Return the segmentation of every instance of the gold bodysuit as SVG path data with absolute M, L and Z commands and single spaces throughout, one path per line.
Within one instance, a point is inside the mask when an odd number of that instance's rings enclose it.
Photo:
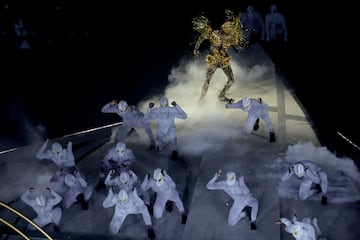
M 202 42 L 207 39 L 210 41 L 210 53 L 206 57 L 207 66 L 205 83 L 204 82 L 200 99 L 201 101 L 205 96 L 207 91 L 212 77 L 215 71 L 219 68 L 221 68 L 227 76 L 228 80 L 226 84 L 218 96 L 221 101 L 228 101 L 229 99 L 225 96 L 226 92 L 234 82 L 234 75 L 230 63 L 231 57 L 228 53 L 229 47 L 234 46 L 238 50 L 245 48 L 245 40 L 241 23 L 239 17 L 236 17 L 232 14 L 225 23 L 221 25 L 221 30 L 212 30 L 209 20 L 205 17 L 201 15 L 193 20 L 193 29 L 200 33 L 194 48 L 194 56 L 200 57 L 199 48 Z

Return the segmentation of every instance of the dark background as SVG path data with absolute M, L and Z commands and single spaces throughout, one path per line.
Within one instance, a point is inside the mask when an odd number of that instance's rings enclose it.
M 32 139 L 27 133 L 33 131 L 50 138 L 118 121 L 117 116 L 104 118 L 100 110 L 105 103 L 113 99 L 125 99 L 130 103 L 134 104 L 143 99 L 145 95 L 156 91 L 161 92 L 168 82 L 167 77 L 171 68 L 185 55 L 191 57 L 196 34 L 192 29 L 192 19 L 202 12 L 210 19 L 213 28 L 218 28 L 224 19 L 224 9 L 231 9 L 236 12 L 246 9 L 247 4 L 253 4 L 258 12 L 264 17 L 271 3 L 277 4 L 279 11 L 285 15 L 288 27 L 288 42 L 277 48 L 265 42 L 260 43 L 283 73 L 313 121 L 319 135 L 320 141 L 332 151 L 354 158 L 359 158 L 359 150 L 337 135 L 338 130 L 356 144 L 360 144 L 358 108 L 357 65 L 356 8 L 348 3 L 322 3 L 316 6 L 313 1 L 213 1 L 169 1 L 164 3 L 155 1 L 142 2 L 33 0 L 17 1 L 0 1 L 1 58 L 2 62 L 1 73 L 2 93 L 0 97 L 0 139 L 2 148 L 17 146 L 29 143 Z M 32 49 L 28 51 L 20 51 L 15 48 L 15 40 L 13 36 L 13 21 L 18 18 L 22 18 L 31 35 L 29 39 Z

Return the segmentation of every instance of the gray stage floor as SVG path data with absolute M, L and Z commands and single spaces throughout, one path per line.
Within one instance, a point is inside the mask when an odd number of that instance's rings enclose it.
M 175 99 L 188 114 L 188 119 L 176 120 L 180 158 L 176 162 L 165 156 L 157 155 L 148 149 L 148 142 L 141 129 L 129 136 L 126 142 L 128 148 L 132 149 L 136 157 L 136 161 L 132 166 L 132 170 L 142 179 L 148 173 L 159 167 L 167 170 L 176 183 L 185 206 L 188 219 L 186 224 L 181 225 L 181 217 L 175 206 L 172 212 L 165 212 L 161 220 L 152 219 L 157 239 L 179 240 L 184 239 L 242 239 L 261 240 L 294 239 L 284 229 L 283 225 L 277 225 L 273 222 L 281 217 L 291 218 L 294 213 L 301 219 L 305 217 L 317 217 L 323 236 L 330 240 L 360 240 L 360 214 L 359 173 L 355 163 L 350 159 L 340 159 L 319 143 L 316 133 L 306 112 L 274 65 L 258 45 L 254 45 L 242 53 L 234 55 L 232 64 L 237 81 L 229 91 L 228 95 L 237 100 L 245 96 L 260 97 L 270 105 L 270 115 L 277 137 L 276 143 L 270 143 L 264 122 L 260 122 L 260 129 L 250 135 L 245 135 L 240 131 L 247 115 L 239 109 L 225 109 L 224 104 L 216 100 L 216 93 L 226 81 L 221 69 L 216 72 L 204 102 L 197 103 L 203 81 L 205 62 L 201 60 L 195 60 L 175 69 L 170 78 L 174 79 L 164 93 L 171 101 Z M 147 229 L 140 215 L 129 215 L 117 235 L 112 237 L 108 229 L 114 208 L 105 209 L 101 206 L 107 194 L 106 189 L 93 192 L 88 210 L 82 210 L 78 204 L 63 211 L 63 216 L 60 223 L 61 232 L 54 232 L 52 226 L 47 226 L 43 229 L 54 239 L 147 239 Z M 4 152 L 0 156 L 0 200 L 32 219 L 36 214 L 18 198 L 29 187 L 44 188 L 49 186 L 49 178 L 57 170 L 53 162 L 36 160 L 35 154 L 42 143 L 38 142 L 25 147 Z M 259 211 L 256 222 L 257 230 L 251 230 L 249 221 L 246 217 L 233 226 L 227 225 L 230 198 L 223 191 L 213 191 L 206 189 L 206 185 L 219 168 L 224 172 L 233 171 L 239 176 L 244 175 L 246 183 L 252 193 L 259 200 Z M 100 129 L 70 135 L 50 140 L 60 142 L 65 146 L 68 141 L 72 141 L 77 164 L 86 177 L 89 184 L 97 185 L 100 162 L 110 148 L 115 144 L 112 140 L 112 133 L 116 127 L 105 127 Z M 283 186 L 279 183 L 281 176 L 290 164 L 301 159 L 310 159 L 316 162 L 327 171 L 329 178 L 329 203 L 324 207 L 316 196 L 304 201 L 297 200 L 292 193 L 296 191 L 296 181 Z M 44 239 L 40 233 L 26 230 L 26 222 L 18 218 L 6 209 L 0 208 L 0 217 L 15 225 L 32 239 Z M 0 224 L 0 239 L 21 239 L 7 227 Z M 152 96 L 137 105 L 143 110 L 150 100 L 156 100 L 159 96 Z M 153 202 L 155 194 L 150 192 Z

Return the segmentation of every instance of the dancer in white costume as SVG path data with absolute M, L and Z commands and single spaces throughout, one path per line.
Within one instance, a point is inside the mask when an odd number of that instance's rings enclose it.
M 142 214 L 144 222 L 148 227 L 148 237 L 152 239 L 155 238 L 155 234 L 153 230 L 152 225 L 151 217 L 146 206 L 143 201 L 138 195 L 136 189 L 128 193 L 125 189 L 121 189 L 116 195 L 113 191 L 111 187 L 108 194 L 103 203 L 103 207 L 107 208 L 115 206 L 113 217 L 112 217 L 109 229 L 110 233 L 114 235 L 118 233 L 123 223 L 128 215 L 133 214 Z
M 111 170 L 115 170 L 116 173 L 119 173 L 123 171 L 127 171 L 131 168 L 130 167 L 136 160 L 135 156 L 132 150 L 128 148 L 124 142 L 118 142 L 115 147 L 110 148 L 105 156 L 102 161 L 101 164 L 99 172 L 99 181 L 95 189 L 98 190 L 106 187 L 104 182 L 106 177 Z
M 120 175 L 114 177 L 115 173 L 115 170 L 111 170 L 107 176 L 105 180 L 105 185 L 112 187 L 117 187 L 119 190 L 124 189 L 129 193 L 129 192 L 133 191 L 134 188 L 136 188 L 139 196 L 143 199 L 144 203 L 148 206 L 150 206 L 150 197 L 148 192 L 143 190 L 141 187 L 141 182 L 139 177 L 131 170 L 121 172 Z
M 307 217 L 305 218 L 301 221 L 297 221 L 296 216 L 293 216 L 293 219 L 291 220 L 288 219 L 283 217 L 278 220 L 275 221 L 276 224 L 284 224 L 285 226 L 285 231 L 291 234 L 297 240 L 326 240 L 326 238 L 322 237 L 320 237 L 321 233 L 321 231 L 318 225 L 318 223 L 317 218 L 313 218 L 311 219 Z
M 264 102 L 263 102 L 261 98 L 257 99 L 246 97 L 234 103 L 234 99 L 230 99 L 228 103 L 226 103 L 225 108 L 238 108 L 248 113 L 248 115 L 245 123 L 243 129 L 246 134 L 250 134 L 253 131 L 257 131 L 259 128 L 259 121 L 260 119 L 264 120 L 267 127 L 269 131 L 269 142 L 275 142 L 276 140 L 272 122 L 270 118 L 268 105 Z
M 157 124 L 156 148 L 155 151 L 159 153 L 164 153 L 166 147 L 169 142 L 172 153 L 171 159 L 177 160 L 178 155 L 177 136 L 175 122 L 175 118 L 182 119 L 186 119 L 187 115 L 177 102 L 173 101 L 171 103 L 172 106 L 169 106 L 168 98 L 164 97 L 160 97 L 160 107 L 154 108 L 154 103 L 150 102 L 147 113 L 145 115 L 145 120 L 147 121 L 156 122 Z
M 75 166 L 75 159 L 72 148 L 72 143 L 70 140 L 67 144 L 67 148 L 63 148 L 59 142 L 53 142 L 50 149 L 47 149 L 49 141 L 49 139 L 46 139 L 46 140 L 39 149 L 36 154 L 36 158 L 40 160 L 47 159 L 48 159 L 54 162 L 59 168 L 60 169 L 68 169 Z
M 41 228 L 47 225 L 52 223 L 55 231 L 60 231 L 58 226 L 60 221 L 62 217 L 62 211 L 60 207 L 54 207 L 62 201 L 62 197 L 56 192 L 49 188 L 44 189 L 51 195 L 47 197 L 45 194 L 41 193 L 35 197 L 31 197 L 31 194 L 36 192 L 36 188 L 29 188 L 26 192 L 22 194 L 21 199 L 23 202 L 32 207 L 32 209 L 36 212 L 37 216 L 32 220 Z M 28 223 L 27 228 L 30 230 L 37 230 L 34 226 Z
M 182 216 L 181 223 L 185 224 L 187 220 L 187 216 L 185 212 L 184 206 L 179 193 L 176 188 L 176 185 L 172 178 L 167 173 L 165 170 L 158 168 L 154 170 L 153 176 L 151 179 L 150 174 L 146 175 L 142 184 L 142 189 L 146 190 L 150 189 L 156 193 L 156 199 L 153 207 L 153 211 L 155 219 L 158 219 L 162 217 L 165 208 L 168 201 L 174 202 Z M 168 211 L 171 211 L 171 207 L 168 207 Z M 171 204 L 167 206 L 172 206 Z
M 232 226 L 236 224 L 241 219 L 248 215 L 250 219 L 250 227 L 252 230 L 256 230 L 256 226 L 255 222 L 257 218 L 259 204 L 257 199 L 253 197 L 245 183 L 243 176 L 239 177 L 239 180 L 236 180 L 236 174 L 233 172 L 227 172 L 226 176 L 226 180 L 216 182 L 218 178 L 222 175 L 222 171 L 218 170 L 215 174 L 213 178 L 207 183 L 206 188 L 210 190 L 222 190 L 226 192 L 234 201 L 229 211 L 228 220 L 228 224 Z M 249 212 L 249 208 L 251 208 L 250 215 Z
M 75 203 L 80 203 L 81 205 L 82 210 L 87 210 L 90 197 L 92 196 L 93 190 L 93 185 L 87 183 L 84 176 L 76 169 L 74 169 L 74 171 L 65 175 L 64 178 L 60 178 L 63 182 L 63 189 L 61 192 L 63 199 L 62 205 L 64 209 L 66 209 L 70 207 Z
M 295 174 L 298 178 L 302 179 L 299 189 L 298 195 L 300 200 L 304 200 L 312 195 L 317 193 L 321 193 L 322 197 L 321 198 L 321 203 L 326 206 L 327 202 L 327 198 L 328 180 L 327 175 L 324 170 L 317 166 L 313 161 L 307 160 L 302 160 L 297 162 L 292 166 L 288 168 L 288 169 L 282 177 L 280 181 L 285 181 Z
M 112 101 L 104 105 L 101 110 L 104 113 L 115 113 L 121 117 L 122 123 L 117 130 L 116 139 L 117 143 L 119 141 L 124 142 L 132 128 L 136 128 L 139 127 L 144 129 L 150 140 L 150 147 L 152 150 L 155 146 L 155 141 L 150 125 L 150 123 L 144 120 L 144 113 L 140 112 L 135 105 L 128 105 L 127 101 L 121 100 L 118 104 L 116 100 L 112 100 Z

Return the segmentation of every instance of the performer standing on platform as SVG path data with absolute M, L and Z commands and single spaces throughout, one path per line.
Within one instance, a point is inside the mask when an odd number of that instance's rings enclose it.
M 219 100 L 225 102 L 229 100 L 225 95 L 228 90 L 235 81 L 233 71 L 230 63 L 231 57 L 228 53 L 229 48 L 233 46 L 239 51 L 244 48 L 246 44 L 246 40 L 243 32 L 242 25 L 239 18 L 234 15 L 230 10 L 224 10 L 227 18 L 225 23 L 223 23 L 220 30 L 213 30 L 210 25 L 210 21 L 205 16 L 201 15 L 193 19 L 193 29 L 200 34 L 196 42 L 195 47 L 193 52 L 196 57 L 200 57 L 199 49 L 202 42 L 208 39 L 210 42 L 210 52 L 206 57 L 207 66 L 205 83 L 204 82 L 200 99 L 201 100 L 205 97 L 211 80 L 213 75 L 218 68 L 221 68 L 226 75 L 228 79 L 226 84 L 218 95 Z

